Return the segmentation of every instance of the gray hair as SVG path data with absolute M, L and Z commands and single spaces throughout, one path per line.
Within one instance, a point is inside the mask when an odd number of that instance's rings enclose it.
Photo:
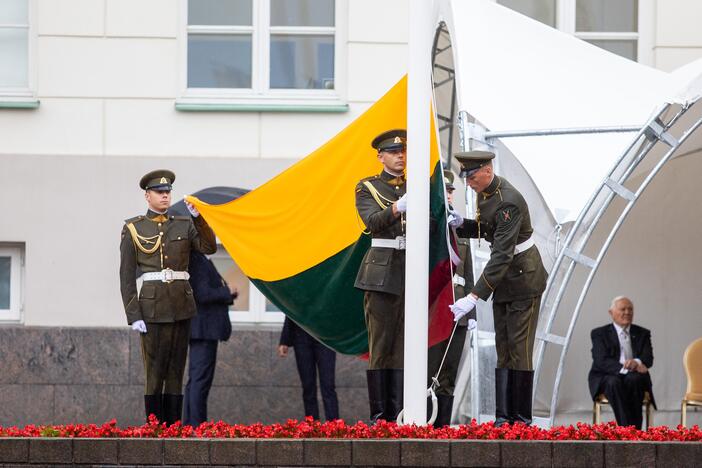
M 614 309 L 616 307 L 616 303 L 622 300 L 626 300 L 633 304 L 633 302 L 626 296 L 620 295 L 613 298 L 610 305 L 610 309 Z

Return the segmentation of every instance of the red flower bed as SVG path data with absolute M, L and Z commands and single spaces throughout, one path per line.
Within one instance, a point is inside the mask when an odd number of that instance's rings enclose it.
M 593 425 L 579 423 L 575 426 L 562 426 L 545 429 L 519 424 L 497 428 L 491 423 L 478 424 L 474 422 L 454 428 L 434 428 L 430 426 L 400 426 L 382 421 L 372 426 L 360 422 L 348 426 L 342 419 L 323 423 L 309 418 L 303 421 L 289 420 L 284 424 L 263 425 L 259 423 L 248 425 L 207 422 L 195 428 L 178 423 L 168 426 L 160 424 L 153 416 L 146 425 L 136 427 L 118 428 L 115 419 L 100 426 L 92 424 L 75 424 L 51 426 L 0 427 L 0 437 L 65 437 L 108 438 L 116 437 L 133 438 L 303 438 L 384 439 L 470 439 L 493 440 L 608 440 L 651 441 L 702 441 L 702 430 L 696 425 L 690 428 L 679 426 L 675 430 L 662 426 L 643 431 L 628 427 L 621 427 L 612 423 Z

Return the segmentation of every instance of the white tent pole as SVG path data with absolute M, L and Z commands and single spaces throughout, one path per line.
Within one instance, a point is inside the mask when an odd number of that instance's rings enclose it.
M 425 0 L 410 0 L 409 11 L 409 39 L 407 111 L 408 141 L 407 169 L 408 183 L 407 241 L 405 294 L 404 389 L 404 423 L 425 425 L 427 420 L 426 407 L 428 320 L 428 300 L 429 180 L 430 174 L 429 161 L 430 147 L 429 130 L 431 27 L 432 2 Z

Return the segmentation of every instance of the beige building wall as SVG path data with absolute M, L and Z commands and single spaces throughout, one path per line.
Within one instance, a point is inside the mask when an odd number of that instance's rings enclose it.
M 372 104 L 406 72 L 408 2 L 404 0 L 339 0 L 343 20 L 341 27 L 343 75 L 339 77 L 341 101 L 348 103 L 348 113 L 242 112 L 185 112 L 174 109 L 182 91 L 185 0 L 33 0 L 32 24 L 35 28 L 33 72 L 40 107 L 32 110 L 0 109 L 0 195 L 4 201 L 4 220 L 0 225 L 0 244 L 21 243 L 25 248 L 22 324 L 54 326 L 126 326 L 118 289 L 118 243 L 122 220 L 142 212 L 146 208 L 136 182 L 142 174 L 154 168 L 169 167 L 178 174 L 173 199 L 207 186 L 224 185 L 255 188 L 337 133 Z M 695 19 L 702 17 L 702 5 L 695 0 L 655 1 L 654 65 L 667 71 L 702 56 L 702 32 Z
M 695 0 L 656 0 L 655 16 L 654 67 L 666 71 L 671 71 L 679 67 L 702 57 L 702 29 L 699 24 L 702 17 L 702 2 Z

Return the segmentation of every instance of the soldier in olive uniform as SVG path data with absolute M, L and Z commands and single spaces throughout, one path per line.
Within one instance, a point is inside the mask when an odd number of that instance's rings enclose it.
M 438 407 L 438 413 L 433 427 L 442 427 L 450 424 L 457 373 L 467 334 L 468 319 L 476 317 L 468 315 L 460 319 L 452 338 L 447 353 L 446 349 L 449 344 L 449 338 L 429 348 L 428 353 L 428 386 L 432 386 L 432 380 L 441 365 L 441 370 L 438 376 L 439 385 L 436 391 Z M 461 261 L 454 269 L 453 281 L 455 298 L 462 298 L 473 288 L 473 281 L 472 262 L 469 239 L 458 237 L 456 246 L 458 255 Z M 454 173 L 448 170 L 444 170 L 444 179 L 448 201 L 449 210 L 453 211 Z
M 380 174 L 361 180 L 356 187 L 356 208 L 372 237 L 371 246 L 364 257 L 355 282 L 355 287 L 365 291 L 364 306 L 369 345 L 369 367 L 367 371 L 367 379 L 371 420 L 385 419 L 393 422 L 402 408 L 403 390 L 405 240 L 406 186 L 404 172 L 406 160 L 406 130 L 399 129 L 385 132 L 376 137 L 370 145 L 377 150 L 378 158 L 383 165 L 383 170 Z
M 530 424 L 532 419 L 532 397 L 533 371 L 532 356 L 541 298 L 546 285 L 547 275 L 538 250 L 532 238 L 533 229 L 527 204 L 520 192 L 505 179 L 494 174 L 492 165 L 493 153 L 481 151 L 456 153 L 455 158 L 461 163 L 466 182 L 477 194 L 476 220 L 453 221 L 458 227 L 459 235 L 475 238 L 484 238 L 490 243 L 491 255 L 483 271 L 469 294 L 450 307 L 457 319 L 473 310 L 478 299 L 487 300 L 492 294 L 497 358 L 497 366 L 495 375 L 496 395 L 496 425 L 518 422 Z
M 121 233 L 120 252 L 121 256 L 120 271 L 121 292 L 128 323 L 141 334 L 142 352 L 145 369 L 145 415 L 155 414 L 160 420 L 171 424 L 181 419 L 183 374 L 187 355 L 190 326 L 190 320 L 196 313 L 196 307 L 187 272 L 191 248 L 208 255 L 216 252 L 216 242 L 214 233 L 192 205 L 186 204 L 192 216 L 175 216 L 167 214 L 171 201 L 171 191 L 175 176 L 173 172 L 166 170 L 157 170 L 147 174 L 140 180 L 140 187 L 144 190 L 148 208 L 146 214 L 127 219 Z M 137 297 L 137 267 L 143 274 L 143 285 Z

